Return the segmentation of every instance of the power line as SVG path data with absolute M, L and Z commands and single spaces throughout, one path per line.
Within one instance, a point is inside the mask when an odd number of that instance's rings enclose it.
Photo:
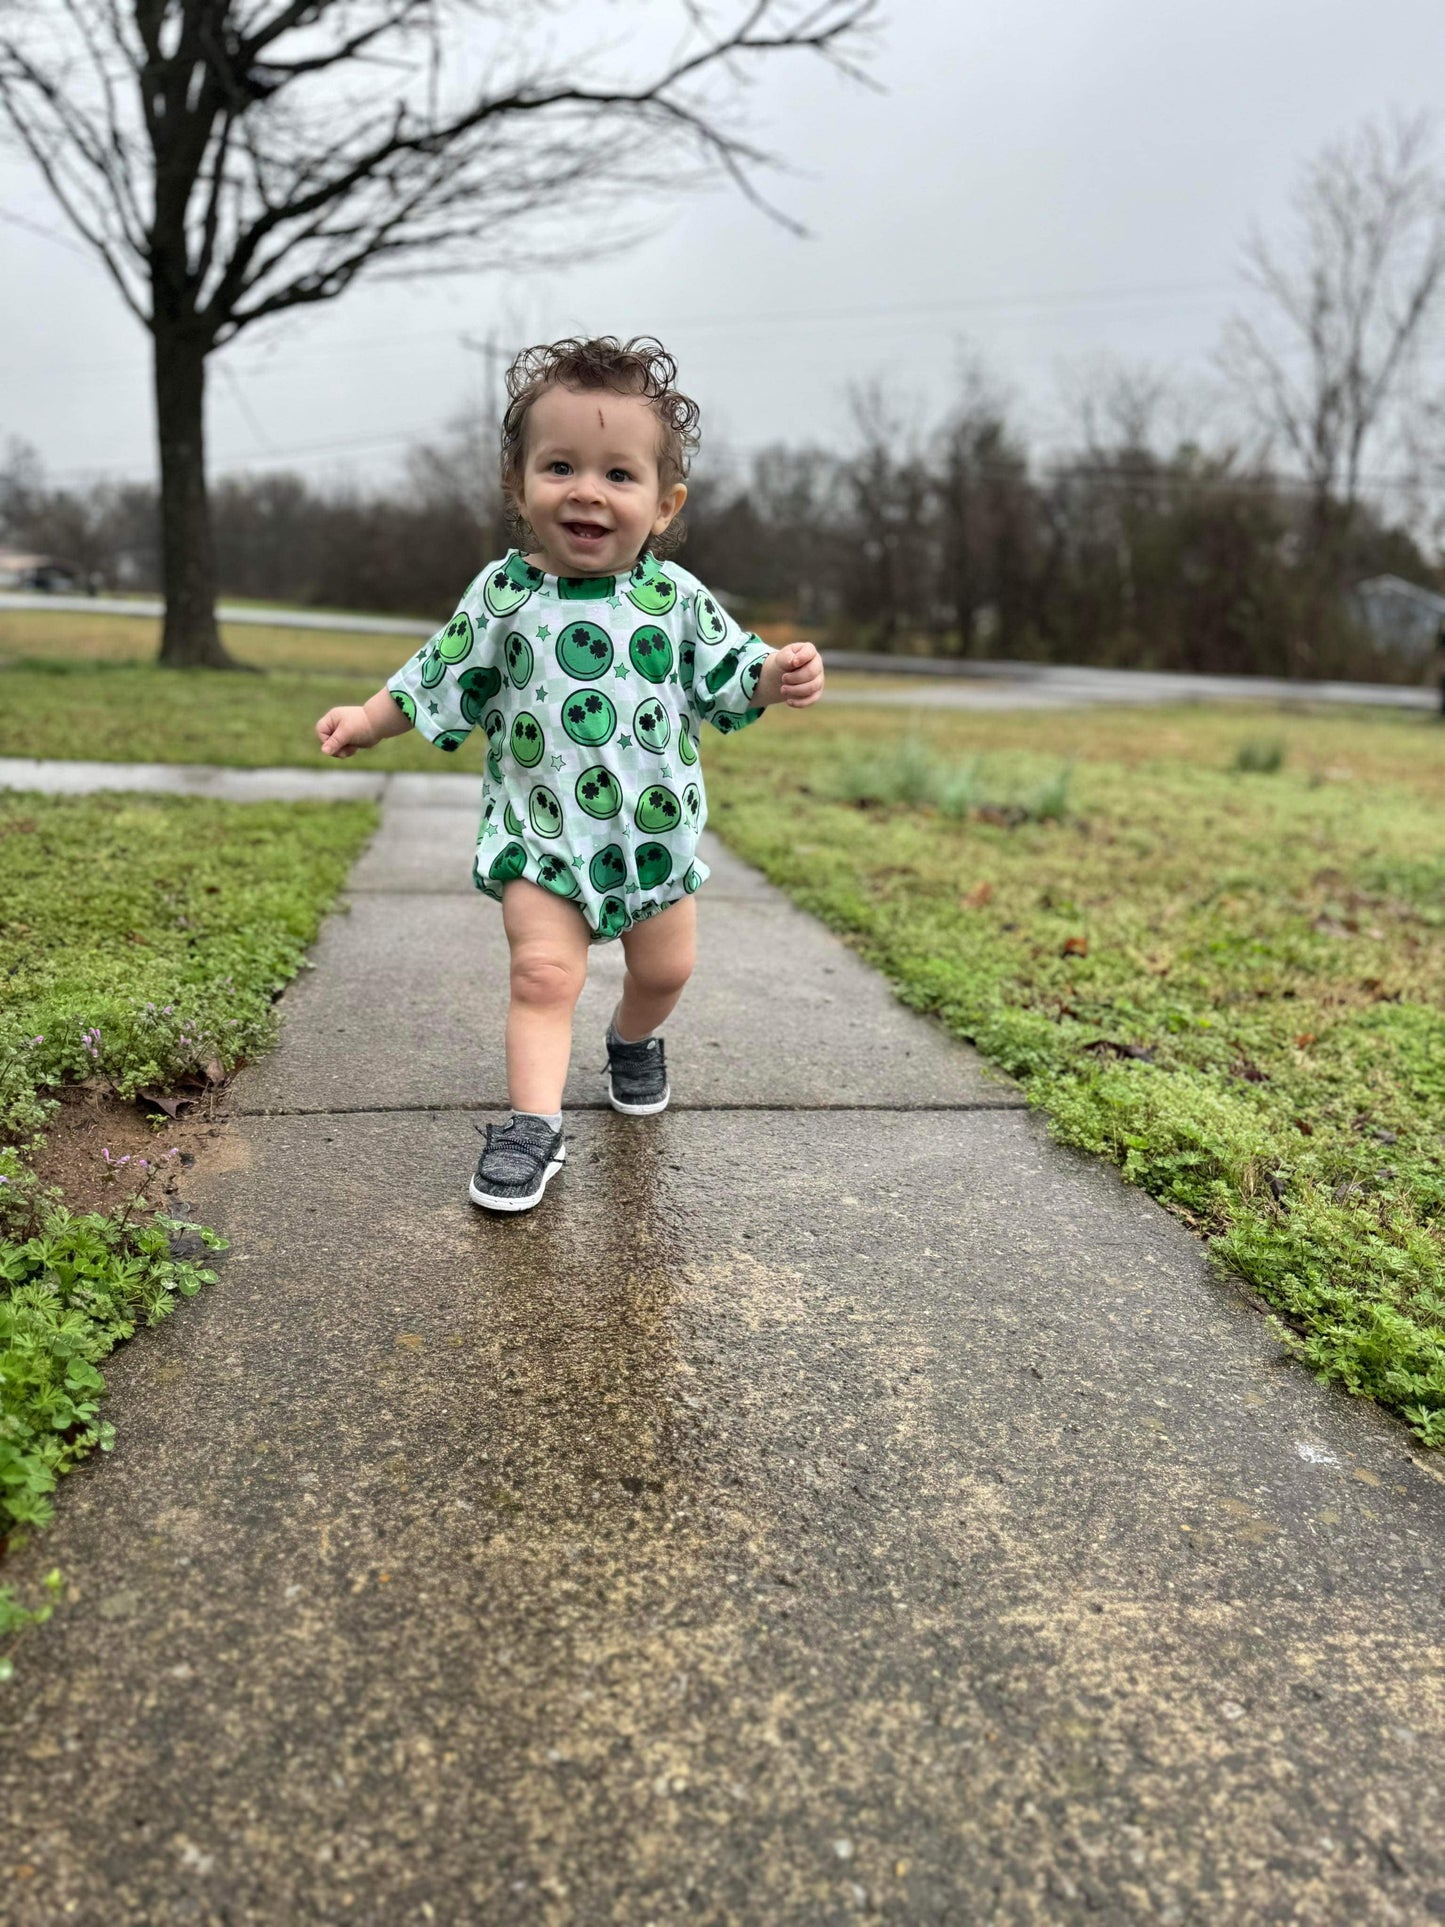
M 771 311 L 752 309 L 742 312 L 654 318 L 656 328 L 738 332 L 791 323 L 826 325 L 841 321 L 1008 311 L 1031 308 L 1059 311 L 1095 302 L 1214 297 L 1240 292 L 1233 282 L 1214 281 L 982 294 L 934 300 L 838 307 L 813 307 Z M 352 341 L 287 350 L 286 359 L 327 358 L 373 348 L 407 348 L 435 340 L 465 340 L 458 327 L 356 338 Z M 108 373 L 134 368 L 135 361 L 115 359 L 103 362 L 62 364 L 58 370 L 69 374 Z M 249 376 L 266 372 L 273 358 L 264 355 L 244 365 L 242 371 Z
M 39 237 L 47 239 L 60 246 L 89 260 L 94 258 L 91 250 L 78 243 L 65 234 L 4 208 L 0 208 L 0 220 L 15 227 Z

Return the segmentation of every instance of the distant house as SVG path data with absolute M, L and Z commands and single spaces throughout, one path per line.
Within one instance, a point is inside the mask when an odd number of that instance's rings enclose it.
M 1425 658 L 1435 650 L 1445 626 L 1445 596 L 1395 575 L 1385 574 L 1360 582 L 1353 593 L 1358 614 L 1379 649 Z
M 0 589 L 24 590 L 58 594 L 95 593 L 95 583 L 80 567 L 53 556 L 0 550 Z

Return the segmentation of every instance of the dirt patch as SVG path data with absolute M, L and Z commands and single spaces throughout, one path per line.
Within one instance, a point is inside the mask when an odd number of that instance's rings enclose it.
M 153 1200 L 174 1210 L 189 1193 L 189 1184 L 199 1165 L 209 1166 L 224 1154 L 225 1124 L 211 1114 L 215 1098 L 209 1095 L 157 1128 L 148 1121 L 155 1108 L 121 1099 L 99 1080 L 64 1087 L 57 1093 L 61 1103 L 45 1128 L 46 1142 L 32 1164 L 43 1185 L 60 1187 L 67 1207 L 75 1213 L 109 1209 L 134 1190 L 137 1159 L 160 1159 L 174 1147 L 180 1154 L 168 1161 L 158 1187 L 148 1192 Z M 123 1157 L 132 1161 L 120 1168 Z

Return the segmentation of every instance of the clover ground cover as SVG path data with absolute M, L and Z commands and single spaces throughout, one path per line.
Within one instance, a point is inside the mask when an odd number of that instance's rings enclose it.
M 184 1245 L 156 1208 L 169 1133 L 157 1137 L 143 1169 L 137 1152 L 115 1176 L 115 1209 L 73 1211 L 36 1178 L 35 1164 L 59 1091 L 82 1082 L 127 1098 L 221 1075 L 271 1042 L 275 996 L 302 965 L 304 952 L 377 818 L 372 805 L 230 805 L 192 799 L 122 795 L 57 798 L 0 792 L 0 1134 L 0 1540 L 48 1521 L 56 1479 L 90 1451 L 109 1445 L 99 1361 L 139 1326 L 153 1324 L 209 1278 L 200 1263 L 207 1234 L 192 1226 Z M 0 1586 L 0 1633 L 26 1619 Z
M 1107 1157 L 1209 1239 L 1215 1254 L 1275 1308 L 1310 1366 L 1397 1410 L 1424 1441 L 1445 1443 L 1445 732 L 1429 718 L 1270 716 L 1235 710 L 918 718 L 827 706 L 809 717 L 781 713 L 715 750 L 709 766 L 712 821 L 734 847 L 885 971 L 907 1003 L 933 1014 L 1020 1080 L 1061 1140 Z M 916 755 L 919 728 L 935 765 L 973 763 L 971 812 L 876 798 L 889 787 L 856 771 Z M 1073 759 L 1063 820 L 1018 819 L 1058 772 Z M 1274 770 L 1234 768 L 1239 744 L 1267 732 L 1281 747 Z

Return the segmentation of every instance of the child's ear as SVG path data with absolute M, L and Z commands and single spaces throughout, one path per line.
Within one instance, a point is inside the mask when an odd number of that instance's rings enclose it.
M 689 492 L 680 480 L 660 496 L 657 513 L 651 531 L 654 536 L 661 535 L 680 512 Z

